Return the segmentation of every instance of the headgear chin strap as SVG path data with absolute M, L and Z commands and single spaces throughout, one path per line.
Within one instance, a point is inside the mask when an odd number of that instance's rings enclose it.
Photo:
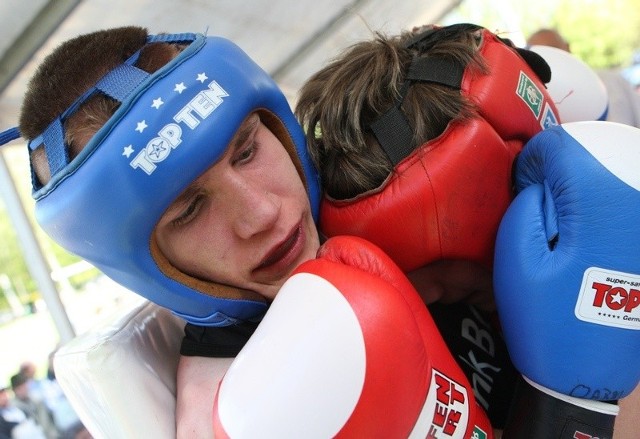
M 151 75 L 132 66 L 137 56 L 106 74 L 95 87 L 77 101 L 39 137 L 29 143 L 32 150 L 44 142 L 53 178 L 41 188 L 34 177 L 34 197 L 36 201 L 36 218 L 45 231 L 62 246 L 92 263 L 115 281 L 197 325 L 222 326 L 262 316 L 268 306 L 262 297 L 255 293 L 196 279 L 174 268 L 155 245 L 154 230 L 162 214 L 170 204 L 189 184 L 218 160 L 246 116 L 255 111 L 285 146 L 307 188 L 313 215 L 317 219 L 320 195 L 318 177 L 306 150 L 304 133 L 292 113 L 287 100 L 273 80 L 238 47 L 224 38 L 189 34 L 149 37 L 149 42 L 191 42 L 175 59 Z M 63 122 L 87 97 L 99 91 L 121 101 L 121 106 L 75 159 L 69 161 L 64 143 Z

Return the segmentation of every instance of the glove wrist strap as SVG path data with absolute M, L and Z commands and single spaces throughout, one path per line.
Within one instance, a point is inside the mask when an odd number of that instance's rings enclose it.
M 577 398 L 561 394 L 531 381 L 524 377 L 519 381 L 503 435 L 503 439 L 537 439 L 552 438 L 565 439 L 588 438 L 611 439 L 613 435 L 614 422 L 619 410 L 617 404 Z

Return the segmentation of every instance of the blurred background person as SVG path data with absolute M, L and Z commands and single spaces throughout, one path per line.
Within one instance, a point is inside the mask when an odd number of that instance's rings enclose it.
M 36 377 L 37 372 L 37 368 L 35 364 L 31 361 L 25 361 L 20 364 L 18 372 L 27 379 L 27 387 L 30 398 L 36 401 L 43 401 L 45 397 L 44 394 L 45 390 L 43 380 Z
M 28 384 L 30 380 L 19 372 L 11 377 L 11 386 L 15 397 L 13 402 L 17 408 L 23 411 L 26 416 L 34 421 L 42 430 L 47 439 L 59 439 L 59 433 L 54 423 L 52 414 L 43 402 L 31 398 Z
M 9 393 L 8 387 L 2 386 L 0 389 L 0 439 L 47 439 L 42 428 L 36 424 L 34 420 L 28 417 L 26 413 L 15 404 Z

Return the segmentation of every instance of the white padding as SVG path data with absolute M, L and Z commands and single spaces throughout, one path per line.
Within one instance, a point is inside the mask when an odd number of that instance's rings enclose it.
M 523 379 L 530 385 L 541 392 L 549 395 L 554 398 L 576 406 L 581 407 L 587 410 L 604 414 L 610 416 L 617 416 L 619 413 L 619 408 L 617 404 L 603 401 L 591 400 L 569 396 L 560 393 L 547 388 L 534 382 L 523 375 Z
M 563 124 L 562 128 L 614 175 L 636 190 L 640 190 L 640 129 L 619 123 L 602 121 L 579 122 Z
M 548 92 L 556 105 L 562 123 L 580 121 L 586 121 L 603 120 L 606 116 L 609 104 L 608 92 L 603 82 L 592 68 L 570 53 L 554 47 L 534 45 L 529 48 L 544 58 L 551 68 L 551 80 L 547 85 Z
M 175 411 L 176 377 L 180 343 L 184 333 L 184 321 L 157 305 L 144 301 L 127 314 L 104 326 L 95 329 L 74 339 L 62 347 L 56 354 L 54 360 L 56 376 L 66 395 L 86 427 L 96 439 L 135 438 L 147 438 L 162 439 L 175 437 Z
M 293 275 L 283 286 L 257 330 L 234 361 L 221 384 L 219 398 L 219 416 L 226 432 L 232 438 L 327 438 L 335 436 L 348 420 L 357 404 L 364 382 L 366 362 L 364 341 L 360 325 L 352 307 L 342 294 L 331 284 L 321 277 L 308 273 Z

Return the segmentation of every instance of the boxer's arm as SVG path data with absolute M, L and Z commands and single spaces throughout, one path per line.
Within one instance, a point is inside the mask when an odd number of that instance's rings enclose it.
M 615 422 L 613 439 L 635 439 L 638 434 L 638 415 L 640 415 L 640 386 L 637 386 L 631 394 L 619 401 L 619 408 L 620 410 Z
M 177 373 L 176 425 L 178 439 L 205 438 L 212 438 L 214 434 L 211 425 L 211 412 L 213 405 L 213 398 L 218 389 L 219 383 L 232 361 L 245 344 L 257 327 L 257 322 L 243 322 L 235 325 L 222 327 L 208 327 L 189 324 L 185 325 L 185 336 L 182 341 L 180 351 L 181 355 Z
M 477 263 L 464 260 L 439 260 L 409 272 L 407 276 L 420 295 L 426 305 L 438 302 L 448 304 L 462 302 L 473 305 L 484 311 L 490 312 L 495 310 L 495 305 L 491 275 L 486 268 Z

